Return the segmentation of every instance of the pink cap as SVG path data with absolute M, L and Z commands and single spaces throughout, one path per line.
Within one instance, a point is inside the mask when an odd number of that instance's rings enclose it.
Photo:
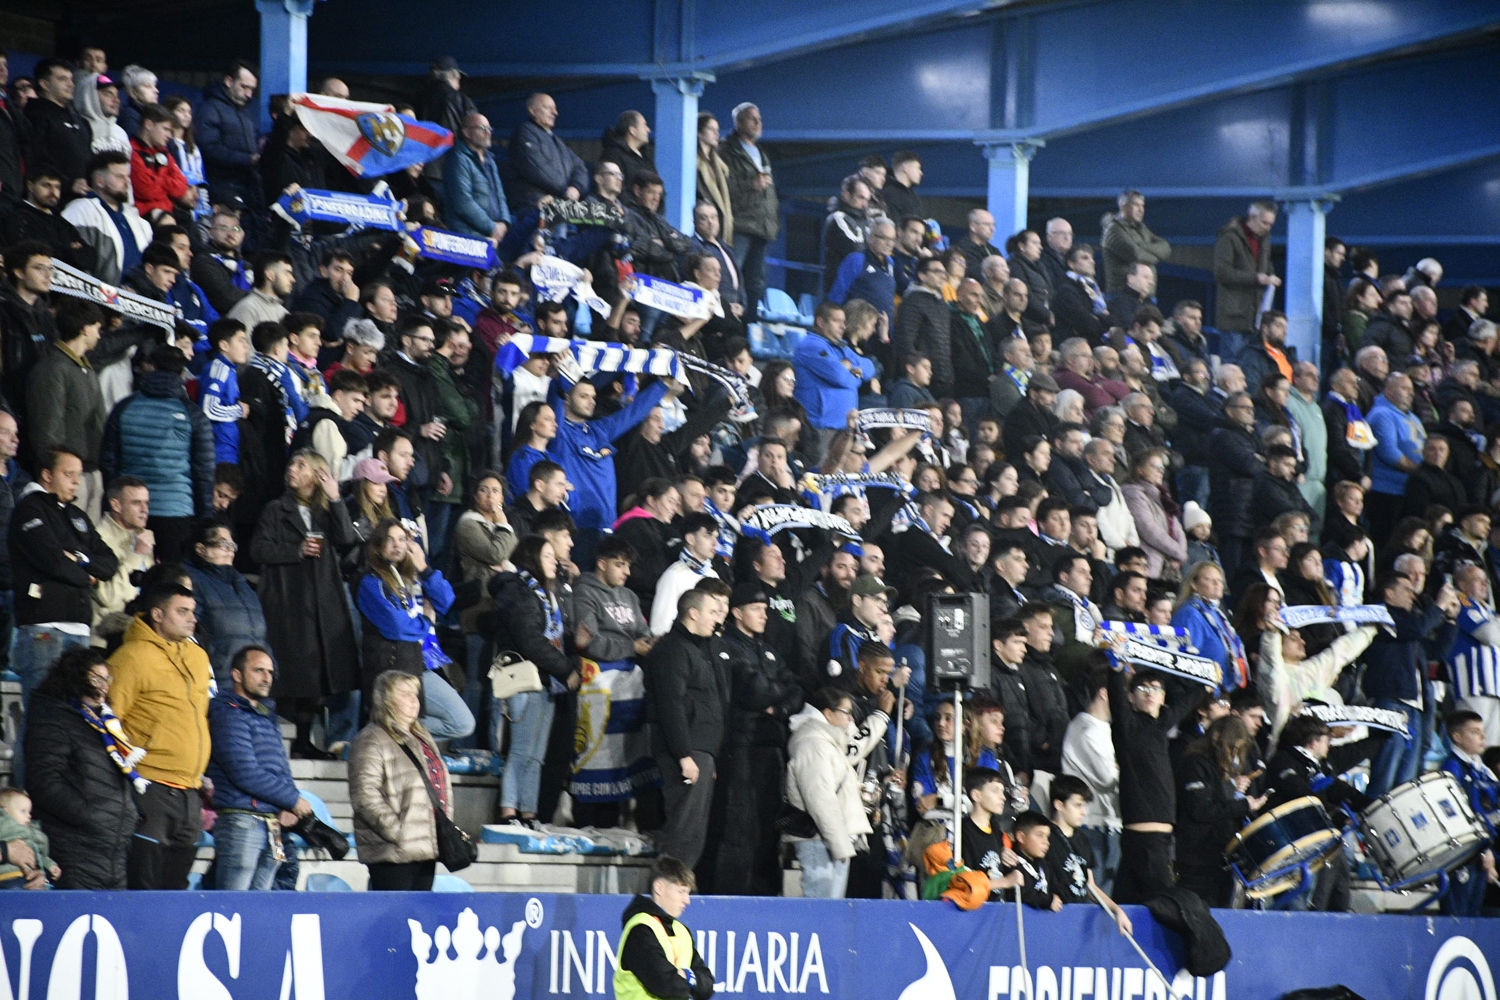
M 375 458 L 367 458 L 357 463 L 353 471 L 352 480 L 366 480 L 378 484 L 388 484 L 397 480 L 391 475 L 383 461 Z

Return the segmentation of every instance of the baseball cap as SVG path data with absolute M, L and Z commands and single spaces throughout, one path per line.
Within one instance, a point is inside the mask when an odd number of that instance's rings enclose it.
M 447 72 L 456 71 L 463 75 L 467 75 L 459 67 L 454 57 L 450 55 L 445 55 L 440 57 L 432 63 L 430 69 L 434 72 Z
M 426 296 L 453 296 L 455 292 L 455 284 L 452 279 L 447 277 L 430 279 L 422 285 L 420 294 Z
M 878 578 L 871 574 L 860 574 L 850 587 L 850 595 L 864 597 L 883 595 L 887 598 L 888 604 L 896 599 L 898 592 L 894 587 L 889 587 Z
M 357 463 L 351 476 L 352 480 L 366 480 L 378 484 L 388 484 L 397 480 L 388 470 L 383 460 L 372 458 L 367 458 Z
M 730 607 L 735 608 L 758 603 L 767 603 L 768 599 L 762 587 L 758 584 L 750 582 L 743 582 L 735 585 L 732 591 L 730 601 Z

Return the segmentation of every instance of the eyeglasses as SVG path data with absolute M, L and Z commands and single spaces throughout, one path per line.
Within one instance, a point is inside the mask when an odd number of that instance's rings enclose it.
M 223 550 L 232 552 L 237 551 L 238 547 L 237 543 L 230 539 L 223 539 L 205 544 L 206 548 Z
M 241 226 L 237 225 L 221 226 L 223 225 L 216 225 L 212 227 L 211 231 L 216 232 L 241 233 L 244 231 Z
M 1159 684 L 1149 683 L 1143 684 L 1136 688 L 1136 691 L 1150 695 L 1165 695 L 1165 688 Z
M 89 676 L 90 682 L 96 685 L 108 686 L 112 684 L 112 675 L 107 672 L 97 673 L 91 672 Z

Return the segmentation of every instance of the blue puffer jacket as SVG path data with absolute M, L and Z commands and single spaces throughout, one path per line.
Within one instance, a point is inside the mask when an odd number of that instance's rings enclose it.
M 479 238 L 489 238 L 497 222 L 510 223 L 511 219 L 495 159 L 491 153 L 481 163 L 478 154 L 465 143 L 457 141 L 444 159 L 444 217 L 454 231 Z
M 189 401 L 179 376 L 162 370 L 141 375 L 136 392 L 116 405 L 106 423 L 100 461 L 106 483 L 119 475 L 136 475 L 148 485 L 153 516 L 174 518 L 205 516 L 212 510 L 212 493 L 215 464 L 215 444 L 211 425 L 201 409 Z
M 193 580 L 193 589 L 197 599 L 197 640 L 208 652 L 215 675 L 221 687 L 227 689 L 231 660 L 236 652 L 249 644 L 267 645 L 267 631 L 263 609 L 255 592 L 246 578 L 232 566 L 219 566 L 206 563 L 194 556 L 185 568 Z
M 792 362 L 797 375 L 795 396 L 807 412 L 808 418 L 815 428 L 836 430 L 846 428 L 848 411 L 859 409 L 859 387 L 863 382 L 876 376 L 873 362 L 863 357 L 842 341 L 835 343 L 820 335 L 808 335 L 798 346 Z
M 209 704 L 208 719 L 213 751 L 205 772 L 214 784 L 214 805 L 218 810 L 233 809 L 267 814 L 294 808 L 299 796 L 282 738 L 279 722 L 272 702 L 264 701 L 255 706 L 247 697 L 226 691 Z
M 238 107 L 229 99 L 222 82 L 218 81 L 206 88 L 194 122 L 194 129 L 211 189 L 225 185 L 257 191 L 259 186 L 254 158 L 259 153 L 259 138 L 256 106 L 254 100 Z M 247 196 L 248 190 L 235 192 Z
M 1420 466 L 1426 435 L 1422 423 L 1413 413 L 1400 411 L 1382 395 L 1376 398 L 1367 418 L 1377 442 L 1372 454 L 1371 472 L 1372 488 L 1374 492 L 1401 495 L 1404 491 L 1409 474 L 1396 467 L 1398 459 L 1404 457 Z

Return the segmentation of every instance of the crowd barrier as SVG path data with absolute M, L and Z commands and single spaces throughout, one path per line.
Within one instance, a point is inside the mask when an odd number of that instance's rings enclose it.
M 615 948 L 627 897 L 579 895 L 320 894 L 298 893 L 42 893 L 0 892 L 0 1000 L 411 1000 L 515 1000 L 519 998 L 611 996 Z M 686 915 L 724 996 L 791 995 L 873 1000 L 1012 1000 L 1026 996 L 1027 976 L 1021 971 L 1014 905 L 991 905 L 969 914 L 942 903 L 721 898 L 696 899 Z M 1174 995 L 1199 1000 L 1273 1000 L 1294 989 L 1343 983 L 1368 1000 L 1497 1000 L 1488 957 L 1500 957 L 1500 921 L 1353 915 L 1253 913 L 1217 912 L 1235 954 L 1226 970 L 1203 980 L 1178 972 Z M 1024 928 L 1033 1000 L 1167 1000 L 1168 992 L 1098 908 L 1070 906 L 1060 913 L 1026 910 Z M 1138 907 L 1130 910 L 1141 945 L 1168 976 L 1178 969 L 1177 942 Z

